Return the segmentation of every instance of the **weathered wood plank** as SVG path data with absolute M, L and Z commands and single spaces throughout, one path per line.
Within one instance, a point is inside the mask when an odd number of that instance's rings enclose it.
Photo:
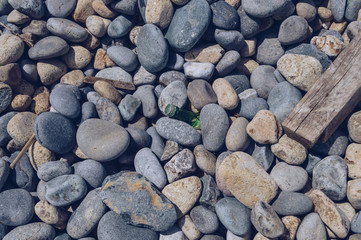
M 327 70 L 307 93 L 283 122 L 282 125 L 287 135 L 301 143 L 307 147 L 311 148 L 320 138 L 325 142 L 354 108 L 361 99 L 361 76 L 359 72 L 361 64 L 361 36 L 358 36 L 344 49 Z
M 135 90 L 135 86 L 133 83 L 119 80 L 114 80 L 105 78 L 95 77 L 87 76 L 84 78 L 84 82 L 86 83 L 93 84 L 97 81 L 105 81 L 113 85 L 115 88 L 129 90 Z

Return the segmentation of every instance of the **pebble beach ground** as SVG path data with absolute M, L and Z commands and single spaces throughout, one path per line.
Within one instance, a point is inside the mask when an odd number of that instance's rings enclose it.
M 275 239 L 286 240 L 361 239 L 361 104 L 359 104 L 327 141 L 309 149 L 284 134 L 281 123 L 339 54 L 361 30 L 361 0 L 105 0 L 0 0 L 0 240 L 67 240 L 71 239 L 94 240 L 252 240 Z M 34 133 L 36 140 L 13 169 L 9 167 Z M 186 113 L 169 117 L 169 106 Z M 196 122 L 186 122 L 184 114 L 192 116 Z

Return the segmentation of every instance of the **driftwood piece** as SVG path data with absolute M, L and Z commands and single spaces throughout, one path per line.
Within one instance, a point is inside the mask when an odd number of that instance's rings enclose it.
M 311 149 L 319 139 L 323 142 L 327 140 L 361 100 L 361 76 L 360 72 L 361 66 L 361 34 L 351 41 L 351 43 L 344 49 L 327 70 L 305 95 L 283 122 L 282 125 L 287 135 Z
M 135 90 L 135 86 L 133 83 L 119 80 L 115 80 L 104 78 L 87 76 L 84 78 L 84 82 L 86 83 L 93 84 L 97 81 L 104 81 L 109 83 L 112 84 L 115 88 L 127 90 Z

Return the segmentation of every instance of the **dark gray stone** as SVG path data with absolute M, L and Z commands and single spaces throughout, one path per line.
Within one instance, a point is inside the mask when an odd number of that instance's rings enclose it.
M 0 239 L 4 239 L 3 238 L 6 234 L 7 230 L 6 226 L 0 223 Z
M 149 134 L 144 130 L 136 127 L 128 127 L 126 129 L 130 137 L 130 147 L 136 149 L 141 149 L 149 146 L 151 142 L 151 138 Z
M 285 51 L 284 50 L 279 40 L 278 39 L 277 35 L 274 31 L 270 31 L 263 34 L 257 39 L 257 50 L 256 59 L 259 64 L 264 65 L 270 65 L 274 66 L 276 65 L 278 60 L 282 57 Z
M 100 189 L 94 189 L 87 194 L 80 204 L 72 214 L 68 221 L 66 228 L 67 233 L 73 238 L 77 239 L 88 236 L 90 232 L 94 229 L 107 210 L 107 208 L 100 197 Z
M 207 29 L 209 24 L 211 20 L 211 10 L 206 0 L 191 0 L 186 4 L 175 11 L 174 15 L 170 24 L 167 32 L 165 36 L 168 41 L 171 48 L 177 52 L 185 52 L 190 50 L 200 39 Z
M 181 81 L 185 84 L 187 85 L 187 79 L 184 73 L 179 71 L 168 71 L 163 73 L 162 73 L 159 78 L 159 83 L 165 85 L 163 86 L 167 86 L 170 84 L 175 81 Z
M 137 0 L 117 0 L 111 4 L 112 9 L 113 9 L 118 12 L 122 14 L 131 15 L 135 15 L 137 10 Z
M 267 65 L 259 65 L 252 73 L 250 79 L 250 83 L 252 87 L 252 88 L 256 90 L 259 97 L 266 99 L 268 98 L 269 94 L 271 91 L 278 83 L 274 75 L 275 68 L 271 66 Z
M 119 105 L 118 104 L 118 108 L 122 117 L 125 121 L 129 121 L 133 120 L 135 115 L 137 111 L 140 107 L 142 103 L 141 100 L 132 95 L 128 94 L 121 100 L 121 101 Z
M 361 234 L 361 211 L 358 211 L 353 217 L 352 219 L 350 228 L 352 232 Z
M 72 240 L 72 239 L 67 233 L 63 233 L 59 235 L 54 238 L 54 240 Z
M 245 42 L 245 40 L 241 32 L 234 30 L 229 30 L 216 29 L 214 35 L 216 42 L 222 47 L 226 50 L 234 50 L 238 51 L 244 46 Z
M 72 171 L 69 165 L 66 161 L 50 161 L 52 162 L 47 162 L 39 166 L 37 173 L 38 178 L 46 182 L 54 178 L 62 175 L 71 174 Z
M 312 174 L 314 168 L 317 164 L 319 162 L 322 160 L 322 157 L 318 154 L 312 151 L 309 151 L 306 162 L 307 162 L 306 168 L 305 169 L 309 175 L 313 175 Z
M 58 113 L 48 112 L 44 112 L 39 115 L 36 119 L 34 125 L 34 130 L 35 136 L 38 142 L 43 146 L 52 151 L 56 153 L 63 154 L 68 152 L 73 149 L 76 143 L 75 138 L 76 130 L 74 124 L 68 119 L 62 115 Z
M 276 0 L 272 1 L 272 4 L 266 1 L 258 0 L 245 0 L 243 1 L 242 2 L 242 6 L 247 13 L 248 14 L 255 17 L 263 18 L 271 16 L 284 8 L 290 0 Z
M 183 56 L 173 51 L 169 50 L 169 57 L 168 62 L 166 66 L 168 69 L 180 71 L 181 70 L 183 70 L 184 59 Z
M 293 216 L 303 215 L 308 213 L 312 211 L 313 206 L 313 202 L 312 201 L 309 197 L 304 194 L 296 192 L 286 192 L 282 191 L 279 195 L 274 201 L 272 205 L 273 208 L 279 215 L 288 216 L 292 215 Z
M 230 126 L 227 113 L 223 108 L 216 104 L 208 104 L 203 107 L 200 113 L 200 123 L 202 131 L 202 136 L 203 144 L 206 149 L 210 151 L 218 151 L 224 146 L 225 140 L 226 135 L 229 127 Z
M 218 199 L 221 195 L 221 193 L 217 186 L 217 185 L 214 179 L 211 175 L 206 175 L 201 178 L 200 178 L 202 182 L 202 192 L 199 200 L 200 204 L 208 208 L 213 211 L 215 210 L 216 204 Z
M 188 99 L 187 96 L 187 92 L 186 85 L 181 81 L 178 80 L 171 83 L 166 87 L 164 89 L 161 93 L 161 94 L 158 100 L 158 106 L 161 112 L 165 115 L 166 115 L 165 110 L 168 104 L 174 105 L 175 106 L 179 108 L 184 108 L 186 104 Z
M 10 171 L 9 177 L 10 181 L 20 188 L 22 188 L 28 191 L 33 191 L 36 185 L 36 174 L 33 168 L 27 155 L 25 154 L 16 165 L 14 170 Z M 17 151 L 13 153 L 7 161 L 10 163 L 12 163 L 20 152 L 21 151 Z
M 45 2 L 47 9 L 51 16 L 58 17 L 64 18 L 70 15 L 73 10 L 75 9 L 77 2 L 76 0 L 46 0 Z
M 132 75 L 131 75 L 120 67 L 113 67 L 109 68 L 106 68 L 102 70 L 101 70 L 94 76 L 96 77 L 107 78 L 113 80 L 119 80 L 128 82 L 132 82 Z
M 1 113 L 10 105 L 13 95 L 13 94 L 12 90 L 10 86 L 4 83 L 0 82 L 0 100 L 1 98 L 0 105 L 0 113 Z
M 345 16 L 346 20 L 350 22 L 352 21 L 356 21 L 357 19 L 358 13 L 361 8 L 361 0 L 347 0 L 347 3 L 345 11 Z
M 241 58 L 240 54 L 236 51 L 235 50 L 231 50 L 227 52 L 226 52 L 216 66 L 216 69 L 218 76 L 222 77 L 225 76 L 231 72 L 235 69 L 238 63 Z
M 39 41 L 31 48 L 30 48 L 28 53 L 29 57 L 30 58 L 34 60 L 47 59 L 56 57 L 61 56 L 67 53 L 69 49 L 69 46 L 66 41 L 59 37 L 55 36 L 51 36 L 43 38 Z
M 87 193 L 87 187 L 86 183 L 83 178 L 77 175 L 63 175 L 53 179 L 46 183 L 46 187 L 45 194 L 46 200 L 51 204 L 55 206 L 63 207 L 64 206 L 68 206 L 84 197 Z
M 41 0 L 8 0 L 8 2 L 12 7 L 20 12 L 25 13 L 23 14 L 29 15 L 34 18 L 42 18 L 45 12 L 45 6 L 43 1 Z
M 184 146 L 189 147 L 193 147 L 199 144 L 201 140 L 201 134 L 198 133 L 193 127 L 186 123 L 175 119 L 173 119 L 166 117 L 161 117 L 156 123 L 156 129 L 160 136 L 168 140 L 171 140 L 176 142 Z
M 288 3 L 286 3 L 286 5 L 275 14 L 271 17 L 277 21 L 282 21 L 293 14 L 296 8 L 294 3 L 292 1 L 288 1 Z
M 82 27 L 78 24 L 70 20 L 63 18 L 49 18 L 47 21 L 47 28 L 51 33 L 64 39 L 65 40 L 73 42 L 82 42 L 88 37 L 88 33 L 85 28 Z
M 0 146 L 6 145 L 9 140 L 11 140 L 11 136 L 9 135 L 7 131 L 7 127 L 8 123 L 11 119 L 13 117 L 18 113 L 16 112 L 8 112 L 0 117 Z
M 1 159 L 0 160 L 0 192 L 5 183 L 8 177 L 10 172 L 10 168 L 8 163 L 5 160 Z
M 151 139 L 151 144 L 150 148 L 152 151 L 158 158 L 159 159 L 161 158 L 164 151 L 164 149 L 165 145 L 163 140 L 156 130 L 156 128 L 152 126 L 153 127 L 150 127 L 145 131 L 150 135 Z
M 270 148 L 271 147 L 265 146 L 267 145 L 262 145 L 255 143 L 254 147 L 254 151 L 253 151 L 252 156 L 267 172 L 273 163 L 275 158 L 275 157 Z
M 108 27 L 107 32 L 108 36 L 112 38 L 119 38 L 124 36 L 131 30 L 133 23 L 133 17 L 131 16 L 124 15 L 120 15 L 112 21 Z
M 82 104 L 81 111 L 81 117 L 80 124 L 86 120 L 89 119 L 94 118 L 98 118 L 98 115 L 96 109 L 96 105 L 94 103 L 87 101 Z
M 312 187 L 320 190 L 326 194 L 329 198 L 335 201 L 339 201 L 345 198 L 347 189 L 347 166 L 345 160 L 339 156 L 335 155 L 327 157 L 323 159 L 315 166 L 313 170 L 312 181 Z
M 34 214 L 34 201 L 31 196 L 29 192 L 23 189 L 9 189 L 11 190 L 6 190 L 0 193 L 0 223 L 9 226 L 18 226 L 23 225 L 29 223 L 32 218 Z
M 114 123 L 118 125 L 123 125 L 123 122 L 121 117 L 120 112 L 117 106 L 112 102 L 108 99 L 103 97 L 100 97 L 96 103 L 96 107 L 97 113 L 100 119 Z
M 256 18 L 254 18 L 248 15 L 241 6 L 237 11 L 240 17 L 240 29 L 243 36 L 247 39 L 254 37 L 259 31 L 261 27 L 262 23 L 260 19 Z
M 133 240 L 137 239 L 148 240 L 158 240 L 158 235 L 155 231 L 141 227 L 138 227 L 127 224 L 120 215 L 112 211 L 109 211 L 103 216 L 99 222 L 97 230 L 97 236 L 99 240 L 119 239 L 126 240 Z
M 229 30 L 234 30 L 239 27 L 240 19 L 238 15 L 236 10 L 226 2 L 224 1 L 219 1 L 214 3 L 210 6 L 212 11 L 212 24 L 218 28 Z
M 251 223 L 250 218 L 251 214 L 251 210 L 249 209 L 236 199 L 227 197 L 218 201 L 216 205 L 216 212 L 218 217 L 220 221 L 228 230 L 237 235 L 245 235 L 250 231 L 251 227 Z
M 171 202 L 150 182 L 145 177 L 135 172 L 124 171 L 117 174 L 107 177 L 104 182 L 100 195 L 104 203 L 111 209 L 122 216 L 123 220 L 127 223 L 132 225 L 146 227 L 156 231 L 165 231 L 172 227 L 177 220 L 177 216 L 175 208 Z
M 72 90 L 64 86 L 60 86 L 53 89 L 50 94 L 49 100 L 52 107 L 59 113 L 66 117 L 71 118 L 76 118 L 80 115 L 81 109 L 80 103 L 76 96 L 75 95 Z
M 92 188 L 96 188 L 101 186 L 102 183 L 106 176 L 106 171 L 103 165 L 100 163 L 96 161 L 91 159 L 87 159 L 77 163 L 73 165 L 74 169 L 74 175 L 78 175 L 84 179 Z
M 134 92 L 133 96 L 139 99 L 142 103 L 142 111 L 143 115 L 147 118 L 153 118 L 157 116 L 158 112 L 158 106 L 157 101 L 154 94 L 154 86 L 150 85 L 142 85 L 144 86 L 139 86 L 135 92 Z
M 130 49 L 126 47 L 120 46 L 112 46 L 107 49 L 107 54 L 109 58 L 126 71 L 131 71 L 135 70 L 138 65 L 138 61 L 137 57 L 134 52 Z
M 269 107 L 266 100 L 262 98 L 256 97 L 258 98 L 249 98 L 241 100 L 241 102 L 240 115 L 250 121 L 251 121 L 258 111 L 263 110 L 268 110 Z
M 239 94 L 245 90 L 251 88 L 249 79 L 243 72 L 236 70 L 224 77 L 232 86 L 236 92 L 238 94 Z
M 336 22 L 341 22 L 343 20 L 345 13 L 346 8 L 346 4 L 347 0 L 330 0 L 330 6 L 333 17 Z
M 336 155 L 343 157 L 344 155 L 347 147 L 349 143 L 348 138 L 345 133 L 340 130 L 336 130 L 325 143 L 320 142 L 316 143 L 316 145 L 311 149 L 314 151 L 325 156 Z
M 189 99 L 191 103 L 195 108 L 199 110 L 203 108 L 206 105 L 212 103 L 217 103 L 217 97 L 212 87 L 207 81 L 200 79 L 198 80 L 194 80 L 188 84 L 187 93 Z
M 195 207 L 190 211 L 190 216 L 193 222 L 197 228 L 201 233 L 206 234 L 214 233 L 217 229 L 219 225 L 219 223 L 217 215 L 212 211 L 208 209 L 203 206 L 200 205 Z
M 289 45 L 301 42 L 305 39 L 306 39 L 309 29 L 308 22 L 303 17 L 297 16 L 290 16 L 281 23 L 278 36 L 278 39 L 282 45 Z

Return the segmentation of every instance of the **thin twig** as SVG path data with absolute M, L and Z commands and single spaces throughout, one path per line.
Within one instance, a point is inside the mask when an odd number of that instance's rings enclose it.
M 32 41 L 21 36 L 20 34 L 16 33 L 10 28 L 4 24 L 5 23 L 0 22 L 0 25 L 5 28 L 9 31 L 14 35 L 15 35 L 19 37 L 31 47 L 35 46 L 34 45 Z
M 14 169 L 16 165 L 23 156 L 25 153 L 29 148 L 36 140 L 34 133 L 29 139 L 25 145 L 17 156 L 14 160 L 10 165 L 10 168 L 13 169 Z

